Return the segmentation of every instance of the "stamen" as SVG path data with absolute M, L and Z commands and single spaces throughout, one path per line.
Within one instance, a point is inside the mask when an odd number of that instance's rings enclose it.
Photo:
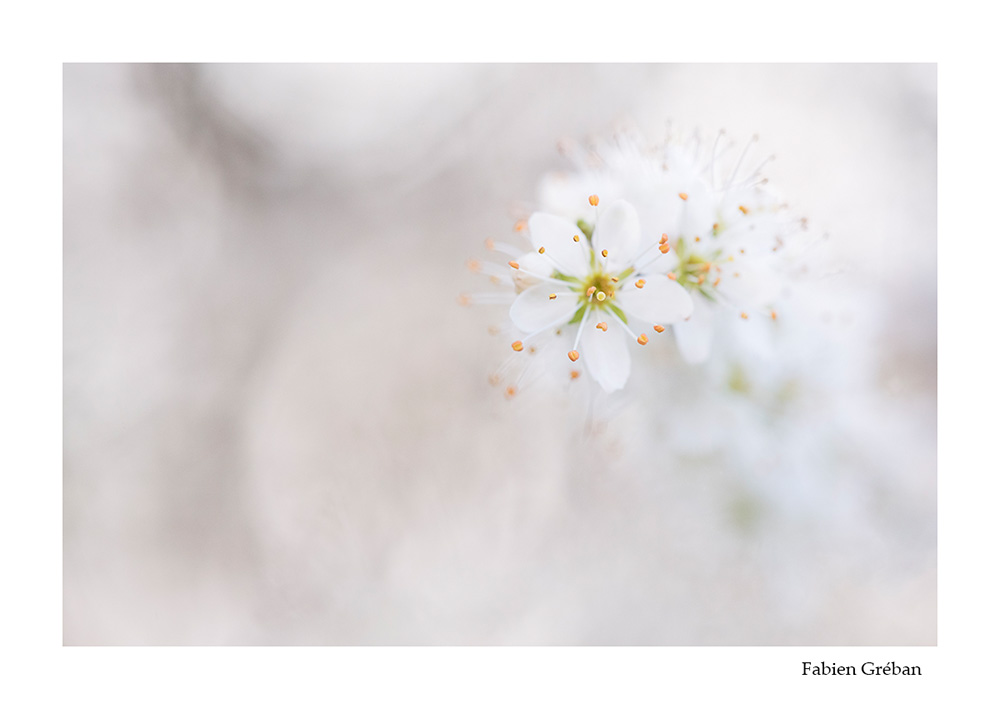
M 517 261 L 512 260 L 508 262 L 508 265 L 514 269 L 519 269 L 519 265 Z
M 558 294 L 552 293 L 550 294 L 549 295 L 549 300 L 553 300 L 556 299 L 557 295 Z
M 579 370 L 571 370 L 570 375 L 571 380 L 575 380 L 580 377 L 581 373 Z
M 544 254 L 545 252 L 545 247 L 543 246 L 541 247 L 539 247 L 538 252 L 540 254 Z
M 588 200 L 591 206 L 595 206 L 596 207 L 598 205 L 599 201 L 598 195 L 594 194 L 595 195 L 590 195 Z
M 721 277 L 719 277 L 715 279 L 715 280 L 712 284 L 712 286 L 717 288 L 719 284 L 721 281 Z
M 606 322 L 600 322 L 596 324 L 596 329 L 599 329 L 605 332 L 607 332 L 608 328 L 608 326 Z
M 495 250 L 495 241 L 491 238 L 487 238 L 485 241 L 485 246 L 487 250 L 491 251 Z
M 466 261 L 466 265 L 469 271 L 474 273 L 478 273 L 482 270 L 482 266 L 480 262 L 474 258 L 470 258 Z
M 675 281 L 677 280 L 677 275 L 673 272 L 667 273 L 667 277 Z
M 615 276 L 611 277 L 612 282 L 616 283 L 619 281 L 618 277 L 613 277 Z
M 637 339 L 637 342 L 641 345 L 646 345 L 648 342 L 648 338 L 646 334 L 645 333 L 641 333 Z
M 514 226 L 514 231 L 519 232 L 523 232 L 527 227 L 527 222 L 523 219 L 517 221 Z
M 522 341 L 518 340 L 512 343 L 512 349 L 517 352 L 521 352 L 523 349 L 523 345 Z
M 641 289 L 645 286 L 646 282 L 644 279 L 640 279 L 635 282 L 635 284 L 636 288 Z
M 516 388 L 513 386 L 508 386 L 506 389 L 505 393 L 507 397 L 508 398 L 512 398 L 515 396 L 516 392 Z
M 706 280 L 704 275 L 703 274 L 698 276 L 697 283 L 699 286 L 703 284 Z
M 580 238 L 579 235 L 575 234 L 573 236 L 573 241 L 576 242 L 580 242 Z
M 749 210 L 745 206 L 741 205 L 738 207 L 741 212 L 745 215 L 747 214 Z
M 686 201 L 688 198 L 688 194 L 684 192 L 679 193 L 679 195 L 681 199 Z
M 590 286 L 586 292 L 586 296 L 589 298 L 587 299 L 591 298 L 596 291 L 596 286 Z
M 747 320 L 748 318 L 748 314 L 745 312 L 741 312 L 740 316 L 741 316 L 742 319 Z
M 653 326 L 655 331 L 658 333 L 661 333 L 665 331 L 665 327 L 661 325 L 658 324 Z
M 471 301 L 470 297 L 466 294 L 462 294 L 458 296 L 457 302 L 461 305 L 466 306 L 470 305 Z
M 607 249 L 603 249 L 601 253 L 602 257 L 607 258 L 608 256 L 608 251 Z
M 579 352 L 575 350 L 571 350 L 568 354 L 569 359 L 574 362 L 576 362 L 579 358 Z
M 700 236 L 695 236 L 694 239 L 695 242 L 700 242 Z
M 661 254 L 665 254 L 669 252 L 670 251 L 670 247 L 668 243 L 662 243 L 659 247 L 659 252 L 660 250 Z
M 770 314 L 772 320 L 776 320 L 777 319 L 777 315 L 776 311 L 772 310 Z
M 668 236 L 665 232 L 661 237 L 659 243 L 662 244 L 666 244 L 668 241 Z

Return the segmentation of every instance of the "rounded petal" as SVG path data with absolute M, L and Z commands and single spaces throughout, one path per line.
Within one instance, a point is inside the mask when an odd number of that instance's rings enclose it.
M 687 320 L 675 323 L 673 329 L 678 349 L 682 357 L 689 363 L 698 364 L 707 360 L 711 349 L 713 326 L 713 312 L 709 303 L 701 295 L 697 295 L 692 298 L 694 305 L 694 311 L 691 317 Z
M 600 213 L 594 230 L 593 239 L 594 251 L 599 254 L 606 249 L 609 254 L 607 260 L 610 269 L 614 271 L 626 268 L 635 256 L 640 243 L 640 225 L 636 209 L 629 203 L 620 199 L 613 202 Z
M 591 375 L 606 392 L 612 392 L 623 388 L 630 375 L 631 362 L 628 347 L 628 336 L 614 317 L 607 320 L 608 330 L 605 332 L 595 327 L 593 318 L 589 318 L 581 337 L 580 344 L 581 357 Z
M 564 218 L 544 213 L 534 213 L 529 220 L 529 227 L 531 242 L 535 249 L 544 248 L 546 254 L 563 274 L 581 278 L 586 276 L 588 269 L 588 250 L 586 238 L 576 226 Z M 580 241 L 574 241 L 573 236 L 578 236 Z
M 630 278 L 615 294 L 615 303 L 628 315 L 650 323 L 667 325 L 680 321 L 691 316 L 694 306 L 690 295 L 685 288 L 666 276 L 659 274 L 650 274 L 641 276 L 645 283 L 641 289 L 635 286 L 639 278 Z
M 511 306 L 510 313 L 511 320 L 518 329 L 527 333 L 531 333 L 568 323 L 579 307 L 578 297 L 574 295 L 559 295 L 554 299 L 550 299 L 550 292 L 560 287 L 547 284 L 532 286 L 520 294 Z

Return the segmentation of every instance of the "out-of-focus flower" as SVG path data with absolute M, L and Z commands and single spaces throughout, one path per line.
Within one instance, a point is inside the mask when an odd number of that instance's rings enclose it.
M 494 282 L 507 288 L 508 297 L 514 296 L 508 313 L 519 338 L 512 342 L 512 349 L 523 357 L 537 354 L 540 349 L 550 350 L 557 342 L 567 347 L 564 355 L 572 364 L 581 361 L 592 378 L 608 393 L 624 388 L 631 371 L 628 337 L 642 345 L 648 344 L 650 333 L 663 333 L 666 326 L 691 316 L 694 307 L 689 293 L 677 279 L 666 275 L 673 262 L 666 257 L 671 247 L 665 234 L 652 244 L 643 243 L 637 209 L 620 198 L 603 208 L 596 194 L 587 198 L 590 211 L 574 223 L 562 217 L 541 212 L 531 215 L 526 226 L 533 250 L 522 254 L 509 245 L 489 242 L 488 247 L 517 256 L 508 262 L 506 271 L 491 270 Z M 463 296 L 465 302 L 497 302 L 496 295 Z M 579 369 L 570 369 L 570 378 L 579 377 Z M 484 266 L 475 262 L 476 271 Z
M 777 319 L 775 303 L 781 293 L 787 262 L 784 250 L 792 235 L 804 227 L 804 222 L 789 216 L 785 206 L 760 174 L 770 157 L 747 171 L 744 164 L 756 137 L 748 143 L 735 161 L 727 161 L 722 132 L 708 148 L 695 139 L 646 148 L 634 137 L 619 138 L 616 143 L 573 152 L 576 163 L 575 171 L 548 175 L 540 186 L 540 202 L 545 210 L 575 221 L 586 214 L 586 203 L 579 196 L 597 190 L 608 199 L 625 199 L 635 206 L 642 228 L 638 248 L 643 249 L 667 235 L 672 249 L 656 264 L 658 269 L 691 293 L 693 316 L 673 325 L 678 348 L 687 361 L 695 363 L 709 358 L 713 331 L 719 316 L 742 322 L 757 317 Z

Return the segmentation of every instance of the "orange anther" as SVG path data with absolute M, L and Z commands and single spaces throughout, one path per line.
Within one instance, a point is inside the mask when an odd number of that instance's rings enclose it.
M 679 193 L 679 197 L 683 200 L 687 200 L 688 198 L 688 194 L 684 192 L 680 192 L 682 193 Z
M 576 362 L 579 358 L 580 357 L 579 352 L 575 350 L 571 350 L 568 354 L 569 359 L 574 362 Z
M 641 289 L 645 286 L 646 282 L 644 279 L 638 279 L 635 283 L 636 288 Z
M 742 205 L 738 207 L 741 212 L 745 215 L 749 212 L 748 208 Z
M 668 243 L 664 243 L 659 246 L 659 251 L 663 254 L 669 253 L 670 247 Z
M 607 332 L 608 328 L 608 326 L 606 322 L 600 322 L 596 324 L 596 329 L 599 329 L 605 332 Z
M 637 342 L 641 345 L 646 345 L 648 342 L 648 338 L 646 334 L 642 332 L 637 339 Z
M 667 277 L 675 281 L 677 280 L 677 276 L 675 273 L 671 272 L 667 274 Z
M 523 345 L 522 341 L 518 340 L 513 342 L 511 346 L 514 351 L 519 352 L 523 350 Z
M 509 266 L 515 269 L 519 269 L 519 264 L 515 261 L 512 260 L 508 262 Z
M 540 254 L 544 254 L 545 252 L 545 248 L 543 247 L 539 247 L 538 252 Z
M 654 329 L 657 333 L 661 333 L 665 330 L 664 326 L 660 325 L 656 324 L 658 325 L 654 325 Z
M 599 202 L 599 198 L 595 193 L 594 195 L 590 195 L 588 200 L 591 206 L 597 206 Z
M 603 249 L 601 253 L 602 257 L 607 258 L 608 254 L 608 250 L 607 249 Z
M 550 295 L 549 293 L 549 299 L 552 300 L 556 299 L 557 295 L 555 293 L 551 293 Z
M 581 373 L 579 370 L 571 370 L 570 375 L 571 380 L 574 380 L 580 377 Z

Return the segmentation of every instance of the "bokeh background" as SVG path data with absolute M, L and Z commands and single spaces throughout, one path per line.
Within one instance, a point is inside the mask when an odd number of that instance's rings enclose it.
M 929 65 L 454 65 L 67 65 L 64 70 L 64 643 L 69 644 L 700 644 L 919 645 L 936 643 L 936 69 Z M 778 347 L 762 353 L 729 346 L 709 366 L 684 366 L 666 339 L 648 354 L 669 366 L 637 372 L 628 394 L 604 407 L 599 426 L 584 427 L 577 397 L 526 393 L 509 401 L 487 379 L 510 349 L 487 329 L 503 320 L 502 309 L 460 308 L 455 296 L 482 285 L 464 268 L 489 236 L 510 239 L 514 220 L 532 211 L 542 175 L 568 166 L 556 144 L 609 136 L 626 127 L 659 139 L 667 123 L 759 141 L 776 158 L 766 173 L 808 223 L 816 243 L 792 321 Z

